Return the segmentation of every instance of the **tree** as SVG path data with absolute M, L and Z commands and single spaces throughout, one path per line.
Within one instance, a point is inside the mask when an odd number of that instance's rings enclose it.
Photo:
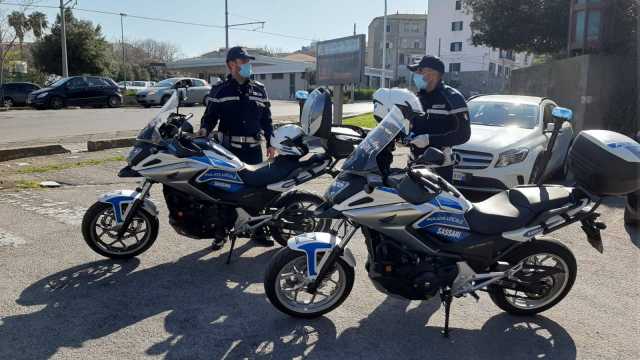
M 41 12 L 37 11 L 32 13 L 28 16 L 28 20 L 30 28 L 35 38 L 39 40 L 42 38 L 44 30 L 48 28 L 48 23 L 46 15 Z
M 530 52 L 538 54 L 557 53 L 565 49 L 567 44 L 570 6 L 570 0 L 465 0 L 465 5 L 473 14 L 473 20 L 471 24 L 473 44 L 511 50 L 518 52 Z
M 74 17 L 71 9 L 65 9 L 68 61 L 70 74 L 91 74 L 98 75 L 109 74 L 113 60 L 109 51 L 109 46 L 102 33 L 100 24 L 95 26 L 90 21 L 80 20 Z M 43 37 L 32 46 L 32 53 L 34 60 L 34 65 L 43 72 L 51 74 L 61 74 L 61 19 L 58 14 L 55 24 L 51 27 L 51 33 Z

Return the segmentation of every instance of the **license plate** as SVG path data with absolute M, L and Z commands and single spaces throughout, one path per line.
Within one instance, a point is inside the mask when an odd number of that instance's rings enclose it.
M 467 174 L 466 173 L 458 172 L 454 171 L 453 174 L 453 180 L 456 181 L 465 181 Z

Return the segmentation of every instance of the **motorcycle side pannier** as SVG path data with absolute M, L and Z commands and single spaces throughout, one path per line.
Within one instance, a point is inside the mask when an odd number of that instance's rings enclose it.
M 568 158 L 568 165 L 575 178 L 577 184 L 594 194 L 600 196 L 624 195 L 640 189 L 640 144 L 626 136 L 615 132 L 604 130 L 587 130 L 579 133 L 569 151 Z

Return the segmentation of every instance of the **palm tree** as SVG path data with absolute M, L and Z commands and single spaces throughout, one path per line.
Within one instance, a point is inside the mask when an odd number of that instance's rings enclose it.
M 42 38 L 44 30 L 47 29 L 49 25 L 47 19 L 46 15 L 41 12 L 37 11 L 32 13 L 28 17 L 28 21 L 31 30 L 35 38 L 39 40 Z
M 25 35 L 31 30 L 31 25 L 26 15 L 22 12 L 14 11 L 7 16 L 8 23 L 14 30 L 16 36 L 20 44 L 20 51 L 22 56 L 23 43 Z

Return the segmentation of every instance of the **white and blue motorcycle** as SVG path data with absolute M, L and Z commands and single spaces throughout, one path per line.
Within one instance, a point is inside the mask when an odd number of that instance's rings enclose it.
M 276 129 L 271 144 L 278 149 L 279 154 L 273 161 L 255 165 L 245 164 L 229 151 L 212 139 L 194 137 L 188 121 L 194 114 L 184 115 L 179 113 L 180 102 L 176 92 L 163 107 L 158 115 L 139 133 L 135 145 L 127 156 L 127 166 L 120 171 L 119 177 L 140 177 L 144 179 L 136 190 L 123 190 L 105 194 L 87 210 L 82 225 L 84 239 L 91 249 L 103 256 L 120 259 L 134 257 L 149 249 L 158 236 L 158 210 L 148 195 L 153 184 L 162 184 L 164 197 L 169 210 L 169 222 L 179 234 L 196 239 L 214 239 L 214 245 L 221 246 L 227 239 L 231 240 L 230 259 L 236 237 L 249 236 L 260 228 L 284 246 L 290 237 L 306 232 L 323 229 L 327 225 L 326 221 L 313 219 L 311 212 L 323 202 L 323 198 L 315 194 L 299 190 L 297 186 L 325 174 L 338 175 L 333 168 L 338 160 L 346 158 L 366 134 L 358 128 L 331 127 L 331 100 L 327 90 L 320 88 L 311 93 L 305 104 L 301 117 L 301 126 L 286 125 Z
M 448 335 L 450 306 L 453 298 L 469 295 L 478 298 L 477 291 L 486 291 L 497 306 L 511 314 L 528 315 L 545 311 L 560 302 L 569 292 L 576 278 L 576 259 L 568 247 L 561 242 L 543 236 L 579 221 L 592 246 L 602 252 L 600 232 L 606 226 L 598 220 L 597 210 L 603 196 L 625 194 L 638 190 L 637 174 L 640 170 L 640 145 L 624 135 L 604 130 L 583 131 L 575 140 L 569 155 L 569 166 L 576 179 L 575 187 L 541 184 L 515 187 L 477 203 L 470 202 L 453 186 L 430 170 L 446 161 L 439 150 L 430 149 L 405 169 L 398 171 L 381 171 L 380 156 L 396 138 L 409 135 L 409 125 L 398 106 L 409 105 L 413 111 L 422 111 L 418 99 L 406 90 L 394 89 L 393 104 L 376 101 L 376 113 L 384 119 L 360 144 L 342 167 L 342 171 L 325 194 L 326 201 L 316 213 L 316 217 L 333 219 L 332 231 L 303 234 L 289 240 L 287 248 L 281 249 L 269 264 L 264 281 L 265 291 L 271 303 L 282 312 L 296 317 L 309 318 L 320 316 L 338 307 L 348 297 L 354 282 L 355 258 L 347 247 L 357 230 L 362 229 L 368 254 L 365 269 L 377 289 L 391 295 L 413 300 L 426 300 L 439 295 L 445 307 L 446 318 L 443 334 Z M 573 113 L 569 109 L 556 108 L 553 113 L 556 123 L 547 149 L 552 149 L 562 123 L 571 119 Z

